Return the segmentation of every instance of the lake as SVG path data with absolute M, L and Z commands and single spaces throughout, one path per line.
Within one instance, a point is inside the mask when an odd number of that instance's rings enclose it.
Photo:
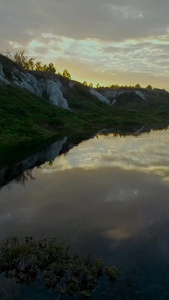
M 114 265 L 119 269 L 118 281 L 112 285 L 102 279 L 97 289 L 92 295 L 92 299 L 169 299 L 169 148 L 169 130 L 163 130 L 140 134 L 129 135 L 109 134 L 105 135 L 101 134 L 87 140 L 75 140 L 65 137 L 44 150 L 25 159 L 13 166 L 7 166 L 0 169 L 0 223 L 1 227 L 0 239 L 5 239 L 11 235 L 42 237 L 56 237 L 71 247 L 73 252 L 83 254 L 91 253 L 95 257 L 102 258 L 107 265 Z M 13 279 L 9 280 L 1 278 L 0 293 L 2 299 L 58 299 L 53 291 L 46 291 L 36 285 L 30 288 L 17 286 Z M 73 299 L 68 296 L 63 299 Z

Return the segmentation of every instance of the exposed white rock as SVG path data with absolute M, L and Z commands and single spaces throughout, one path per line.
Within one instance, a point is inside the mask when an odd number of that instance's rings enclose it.
M 9 82 L 5 77 L 3 70 L 3 66 L 0 62 L 0 82 L 7 84 L 9 84 Z
M 89 90 L 91 94 L 97 97 L 98 99 L 99 100 L 105 103 L 110 104 L 110 101 L 104 96 L 94 89 L 92 88 L 89 89 Z
M 112 102 L 112 105 L 116 104 L 117 100 L 115 98 Z
M 125 91 L 118 91 L 116 90 L 108 89 L 103 91 L 104 96 L 108 98 L 109 99 L 113 99 L 117 99 L 120 95 L 128 93 L 131 93 L 131 91 L 123 90 Z M 147 99 L 145 95 L 140 91 L 135 91 L 135 95 L 136 94 L 141 98 L 146 101 Z M 113 100 L 112 104 L 115 101 Z
M 118 91 L 113 90 L 109 89 L 104 91 L 104 96 L 110 99 L 112 98 L 115 99 L 117 98 L 119 93 L 118 92 Z
M 121 91 L 117 92 L 117 94 L 118 96 L 123 94 L 126 93 L 126 92 L 122 91 Z M 128 93 L 128 90 L 127 92 Z
M 33 90 L 33 93 L 39 96 L 42 96 L 42 91 L 41 82 L 37 80 L 34 76 L 28 73 L 26 79 L 26 83 L 27 81 L 29 85 L 32 86 Z
M 63 93 L 61 89 L 61 83 L 59 81 L 47 80 L 46 87 L 47 96 L 50 101 L 54 104 L 60 107 L 67 109 L 69 109 L 67 102 L 67 100 L 63 97 Z
M 61 91 L 62 86 L 61 82 L 56 80 L 37 79 L 31 74 L 27 72 L 22 72 L 16 68 L 10 71 L 13 77 L 12 83 L 13 83 L 22 88 L 24 88 L 28 90 L 32 93 L 38 96 L 42 96 L 45 92 L 50 102 L 51 101 L 54 105 L 61 107 L 65 109 L 69 109 L 67 101 L 63 96 L 63 94 L 62 89 Z M 7 84 L 11 83 L 6 79 L 3 70 L 3 66 L 1 62 L 0 65 L 0 82 Z
M 35 95 L 42 96 L 42 84 L 32 75 L 28 73 L 24 74 L 25 73 L 20 72 L 17 70 L 15 70 L 13 74 L 14 81 L 14 85 L 15 84 L 23 88 L 25 88 Z
M 144 100 L 147 100 L 145 96 L 142 92 L 138 91 L 135 91 L 136 94 Z
M 19 86 L 28 90 L 32 93 L 34 93 L 34 89 L 27 81 L 23 81 L 17 84 L 19 85 Z
M 62 88 L 62 84 L 58 81 L 52 80 L 48 80 L 41 78 L 42 79 L 37 79 L 31 74 L 27 72 L 23 72 L 18 69 L 15 67 L 11 68 L 11 72 L 12 78 L 11 82 L 7 80 L 3 71 L 3 65 L 0 61 L 0 83 L 10 84 L 11 83 L 15 84 L 20 87 L 28 90 L 35 95 L 42 96 L 45 92 L 50 102 L 51 101 L 54 105 L 68 109 L 69 109 L 67 101 L 63 96 L 63 93 L 61 89 Z
M 7 80 L 0 74 L 0 83 L 10 84 L 9 83 L 9 81 Z
M 2 77 L 4 77 L 3 66 L 0 62 L 0 73 Z

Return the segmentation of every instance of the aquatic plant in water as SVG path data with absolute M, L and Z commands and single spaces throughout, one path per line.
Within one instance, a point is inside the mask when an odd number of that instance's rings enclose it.
M 54 289 L 62 294 L 69 295 L 81 294 L 82 297 L 89 298 L 92 292 L 98 286 L 98 281 L 102 275 L 107 276 L 111 283 L 117 279 L 117 269 L 114 267 L 108 267 L 99 259 L 95 259 L 90 255 L 84 256 L 74 255 L 70 254 L 69 248 L 55 238 L 46 238 L 38 240 L 31 237 L 27 237 L 24 239 L 20 239 L 17 237 L 12 237 L 0 243 L 0 273 L 4 274 L 8 278 L 15 278 L 18 284 L 27 285 L 39 280 L 44 282 L 44 287 L 48 289 Z

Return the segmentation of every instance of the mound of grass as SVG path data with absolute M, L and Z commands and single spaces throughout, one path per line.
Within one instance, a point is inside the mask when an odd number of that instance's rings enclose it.
M 19 88 L 8 85 L 1 87 L 0 91 L 0 146 L 5 145 L 12 145 L 17 144 L 21 142 L 26 143 L 30 141 L 37 141 L 49 138 L 53 136 L 64 134 L 71 131 L 70 129 L 74 127 L 75 129 L 77 122 L 79 126 L 82 130 L 84 125 L 76 115 L 71 113 L 71 112 L 55 106 L 53 105 L 43 98 L 32 95 L 29 91 Z

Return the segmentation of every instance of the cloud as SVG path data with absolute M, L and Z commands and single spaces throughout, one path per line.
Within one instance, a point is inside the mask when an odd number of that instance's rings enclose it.
M 100 0 L 87 0 L 83 1 L 79 0 L 38 0 L 35 2 L 32 0 L 28 1 L 24 0 L 9 0 L 4 2 L 0 2 L 0 16 L 1 32 L 1 36 L 4 42 L 9 36 L 22 41 L 28 42 L 31 37 L 30 33 L 36 36 L 41 32 L 50 33 L 75 39 L 98 38 L 96 39 L 111 41 L 122 41 L 130 39 L 135 39 L 146 38 L 155 35 L 159 35 L 166 34 L 169 28 L 168 13 L 168 1 L 164 0 L 159 1 L 150 0 L 146 1 L 144 0 L 140 1 L 136 0 L 114 1 L 105 0 L 104 2 Z
M 151 36 L 165 34 L 169 27 L 168 14 L 168 1 L 164 0 L 155 0 L 141 1 L 137 0 L 113 1 L 105 0 L 104 2 L 101 0 L 68 0 L 37 0 L 36 3 L 32 0 L 28 1 L 22 0 L 8 0 L 8 1 L 0 3 L 1 19 L 1 23 L 6 27 L 6 31 L 13 33 L 19 38 L 20 34 L 28 32 L 38 33 L 39 32 L 51 32 L 55 34 L 77 39 L 96 38 L 109 41 L 121 41 L 131 39 L 145 38 Z
M 145 74 L 145 82 L 148 78 L 154 83 L 158 82 L 161 77 L 161 85 L 166 86 L 167 82 L 162 81 L 164 76 L 168 78 L 169 74 L 168 62 L 169 60 L 168 52 L 169 48 L 169 26 L 168 11 L 169 5 L 168 0 L 110 0 L 82 0 L 37 0 L 36 2 L 23 0 L 8 0 L 4 1 L 0 0 L 0 22 L 1 30 L 0 34 L 1 44 L 1 50 L 14 49 L 14 51 L 21 48 L 26 49 L 34 56 L 50 60 L 64 59 L 69 62 L 73 61 L 80 66 L 82 64 L 86 65 L 89 71 L 94 68 L 96 78 L 96 82 L 104 77 L 99 74 L 106 71 L 105 76 L 110 84 L 110 76 L 114 75 L 119 80 L 118 72 L 120 72 L 121 83 L 132 84 L 133 72 L 137 81 L 141 80 L 144 85 L 144 80 L 141 73 Z M 127 76 L 125 73 L 129 74 L 127 82 L 123 82 Z M 112 78 L 113 81 L 117 79 Z

